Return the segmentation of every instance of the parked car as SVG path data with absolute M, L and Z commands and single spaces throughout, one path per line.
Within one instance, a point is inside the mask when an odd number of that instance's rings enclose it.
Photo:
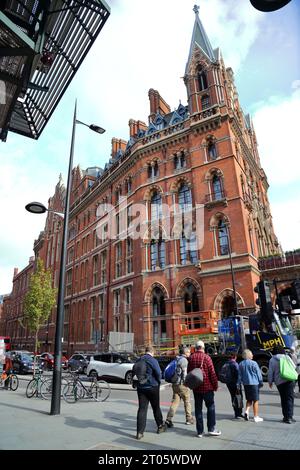
M 54 356 L 46 351 L 39 356 L 39 360 L 44 370 L 52 370 L 54 365 Z
M 34 355 L 32 352 L 19 350 L 14 350 L 10 352 L 10 356 L 13 364 L 13 369 L 15 373 L 25 374 L 30 373 L 32 373 L 34 368 Z
M 132 370 L 133 366 L 136 361 L 137 357 L 133 355 L 124 353 L 109 353 L 102 353 L 94 355 L 91 359 L 89 364 L 87 368 L 87 375 L 91 377 L 93 376 L 99 378 L 120 380 L 124 381 L 129 384 L 132 383 L 132 376 L 133 378 Z
M 87 368 L 89 364 L 91 356 L 91 355 L 76 353 L 69 358 L 68 363 L 68 367 L 67 365 L 68 370 L 77 371 L 82 373 L 85 374 L 87 373 Z

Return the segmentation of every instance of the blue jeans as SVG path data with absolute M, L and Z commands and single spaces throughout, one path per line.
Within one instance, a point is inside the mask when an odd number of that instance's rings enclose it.
M 214 431 L 216 423 L 215 413 L 214 392 L 210 391 L 205 393 L 194 392 L 195 410 L 196 425 L 197 433 L 202 434 L 204 429 L 203 420 L 203 411 L 202 413 L 203 400 L 205 404 L 207 409 L 207 424 L 208 432 Z

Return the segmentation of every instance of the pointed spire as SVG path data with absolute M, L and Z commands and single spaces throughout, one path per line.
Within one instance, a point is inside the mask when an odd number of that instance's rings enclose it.
M 215 62 L 216 60 L 213 50 L 207 35 L 201 21 L 199 17 L 199 6 L 194 4 L 193 10 L 195 13 L 195 21 L 190 48 L 188 60 L 186 67 L 186 74 L 188 71 L 189 67 L 193 54 L 195 46 L 201 49 L 202 52 L 207 56 L 209 60 Z

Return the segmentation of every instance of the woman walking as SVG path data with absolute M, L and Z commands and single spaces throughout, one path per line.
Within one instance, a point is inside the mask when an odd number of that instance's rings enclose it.
M 262 374 L 258 365 L 253 359 L 253 353 L 248 349 L 244 349 L 242 356 L 244 360 L 239 364 L 239 375 L 238 384 L 242 383 L 244 386 L 246 401 L 246 407 L 245 411 L 244 418 L 247 422 L 249 419 L 249 414 L 251 406 L 253 406 L 254 421 L 257 423 L 263 421 L 263 418 L 259 417 L 258 412 L 259 393 L 259 389 L 263 384 Z

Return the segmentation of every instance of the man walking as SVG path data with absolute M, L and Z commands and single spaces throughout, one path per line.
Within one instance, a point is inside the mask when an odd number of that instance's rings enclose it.
M 182 347 L 179 351 L 179 355 L 177 358 L 176 374 L 177 378 L 176 382 L 172 384 L 173 396 L 170 408 L 168 412 L 165 424 L 170 428 L 174 426 L 172 420 L 175 415 L 177 409 L 179 405 L 181 399 L 183 400 L 186 418 L 186 424 L 188 425 L 194 423 L 192 415 L 191 405 L 190 398 L 190 389 L 184 385 L 184 381 L 187 374 L 188 360 L 189 355 L 190 357 L 190 349 L 186 347 Z
M 196 368 L 200 368 L 203 372 L 203 383 L 193 390 L 195 405 L 195 411 L 197 435 L 200 439 L 203 435 L 204 426 L 203 423 L 203 414 L 202 409 L 204 400 L 207 410 L 207 422 L 208 434 L 212 436 L 220 436 L 222 432 L 216 429 L 215 405 L 214 400 L 214 393 L 218 388 L 218 381 L 211 358 L 204 352 L 205 347 L 203 341 L 199 340 L 195 346 L 195 352 L 189 357 L 188 373 Z
M 274 381 L 280 395 L 283 418 L 282 422 L 288 424 L 296 423 L 293 417 L 294 411 L 294 382 L 285 379 L 281 377 L 280 372 L 280 359 L 286 357 L 291 363 L 294 367 L 294 364 L 291 358 L 285 354 L 285 349 L 281 346 L 276 346 L 273 350 L 273 355 L 269 362 L 268 379 L 269 386 L 271 389 Z
M 137 432 L 136 439 L 140 440 L 143 438 L 146 425 L 148 406 L 150 402 L 155 420 L 157 425 L 157 433 L 159 434 L 166 431 L 166 427 L 163 423 L 163 418 L 160 406 L 160 393 L 161 371 L 160 367 L 156 359 L 153 357 L 154 351 L 152 347 L 148 346 L 145 350 L 145 355 L 142 356 L 139 361 L 143 361 L 145 364 L 145 377 L 137 382 L 137 390 L 139 405 L 137 416 Z

